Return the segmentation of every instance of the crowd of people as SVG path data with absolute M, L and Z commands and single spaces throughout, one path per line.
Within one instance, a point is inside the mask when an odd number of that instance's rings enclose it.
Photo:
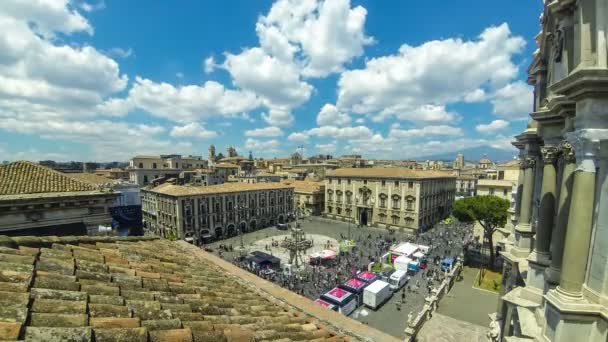
M 219 245 L 219 255 L 227 259 L 242 268 L 254 273 L 283 287 L 311 299 L 319 298 L 324 293 L 354 277 L 358 271 L 367 270 L 370 264 L 379 263 L 382 256 L 394 245 L 403 242 L 410 242 L 427 246 L 429 250 L 426 255 L 428 262 L 426 268 L 414 274 L 398 295 L 401 300 L 396 302 L 397 310 L 401 310 L 404 305 L 408 311 L 418 312 L 424 304 L 424 298 L 431 294 L 433 288 L 438 285 L 444 276 L 441 267 L 441 261 L 447 257 L 454 258 L 462 258 L 465 250 L 477 242 L 473 237 L 473 228 L 471 224 L 456 223 L 439 223 L 435 227 L 415 236 L 393 231 L 376 229 L 372 231 L 354 228 L 351 238 L 356 244 L 350 253 L 339 253 L 336 258 L 327 262 L 313 265 L 306 265 L 303 271 L 285 272 L 260 268 L 235 253 L 232 245 L 226 244 Z M 380 272 L 381 276 L 388 277 L 389 273 Z M 345 235 L 340 236 L 346 239 Z

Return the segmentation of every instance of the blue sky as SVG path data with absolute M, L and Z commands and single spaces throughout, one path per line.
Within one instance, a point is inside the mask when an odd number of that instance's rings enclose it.
M 126 160 L 136 154 L 180 153 L 206 155 L 209 143 L 223 151 L 231 144 L 244 156 L 251 150 L 256 158 L 288 155 L 302 144 L 306 154 L 325 153 L 335 154 L 359 153 L 369 158 L 413 158 L 439 152 L 453 152 L 481 145 L 510 150 L 510 138 L 524 128 L 532 105 L 532 88 L 526 84 L 526 70 L 535 49 L 534 35 L 538 32 L 542 1 L 446 1 L 357 1 L 353 0 L 205 1 L 136 1 L 92 0 L 84 1 L 50 0 L 35 2 L 5 0 L 0 11 L 0 160 L 24 159 L 89 160 L 105 161 Z

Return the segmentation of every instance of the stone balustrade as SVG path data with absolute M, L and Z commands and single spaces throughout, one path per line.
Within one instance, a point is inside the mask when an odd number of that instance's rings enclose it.
M 412 342 L 416 340 L 416 336 L 426 321 L 427 322 L 432 316 L 433 312 L 435 312 L 439 304 L 439 302 L 451 289 L 457 276 L 459 275 L 462 268 L 462 265 L 459 261 L 452 270 L 447 275 L 438 288 L 432 290 L 432 295 L 426 298 L 426 303 L 421 311 L 410 322 L 409 320 L 405 332 L 405 342 Z

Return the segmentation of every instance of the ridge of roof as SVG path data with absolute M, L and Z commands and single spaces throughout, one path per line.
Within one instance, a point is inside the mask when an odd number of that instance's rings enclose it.
M 175 196 L 203 195 L 207 194 L 226 193 L 249 191 L 269 190 L 273 190 L 294 188 L 293 186 L 287 185 L 277 182 L 246 183 L 242 182 L 231 182 L 216 185 L 200 186 L 190 186 L 174 185 L 169 183 L 165 183 L 153 188 L 145 189 L 147 191 L 166 195 Z
M 102 185 L 100 184 L 114 183 L 115 181 L 116 180 L 112 179 L 92 173 L 69 173 L 68 176 L 77 180 L 97 186 Z

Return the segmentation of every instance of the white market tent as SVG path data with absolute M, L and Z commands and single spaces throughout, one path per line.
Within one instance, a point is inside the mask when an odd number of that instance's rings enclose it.
M 399 254 L 403 256 L 408 256 L 408 257 L 415 253 L 417 251 L 418 251 L 419 247 L 418 245 L 407 242 L 403 243 L 392 249 L 391 250 L 392 253 Z
M 412 259 L 403 255 L 398 257 L 394 260 L 394 264 L 393 264 L 396 270 L 401 270 L 406 271 L 408 270 L 408 266 L 412 260 Z
M 430 248 L 429 246 L 422 245 L 418 245 L 419 250 L 426 254 L 427 253 L 429 252 Z
M 423 258 L 426 255 L 420 251 L 416 251 L 418 252 L 415 252 L 412 256 L 417 259 Z

